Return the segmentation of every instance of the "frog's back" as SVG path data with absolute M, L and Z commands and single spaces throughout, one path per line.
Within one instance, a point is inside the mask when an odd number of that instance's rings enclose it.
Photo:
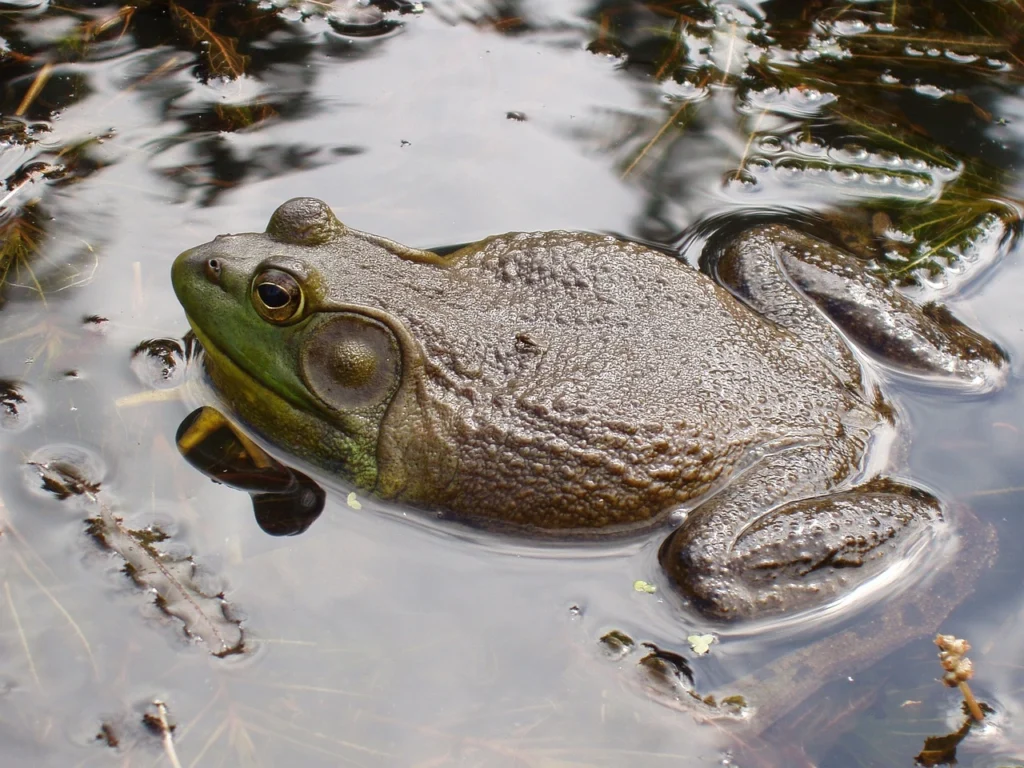
M 567 232 L 517 233 L 493 237 L 454 255 L 442 271 L 441 288 L 426 300 L 391 303 L 424 350 L 426 390 L 439 420 L 458 438 L 460 459 L 451 479 L 446 506 L 471 516 L 484 509 L 502 521 L 551 529 L 586 528 L 643 523 L 672 506 L 708 492 L 758 446 L 816 441 L 849 429 L 863 403 L 840 384 L 813 350 L 748 309 L 708 278 L 664 254 L 610 237 Z

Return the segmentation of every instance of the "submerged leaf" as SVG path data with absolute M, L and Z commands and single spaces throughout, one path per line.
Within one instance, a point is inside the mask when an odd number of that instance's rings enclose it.
M 28 463 L 39 473 L 42 489 L 51 493 L 58 499 L 63 501 L 74 496 L 85 496 L 92 498 L 100 489 L 100 483 L 89 480 L 81 470 L 71 462 L 58 459 L 53 461 Z
M 249 57 L 238 52 L 236 38 L 221 35 L 214 31 L 211 19 L 195 15 L 172 0 L 170 7 L 174 18 L 180 27 L 195 44 L 202 44 L 205 48 L 204 53 L 212 74 L 218 77 L 237 79 L 245 74 Z
M 88 453 L 63 447 L 57 450 L 43 450 L 37 453 L 40 459 L 28 461 L 26 466 L 38 474 L 44 488 L 62 501 L 78 496 L 96 513 L 87 520 L 87 532 L 103 548 L 118 555 L 124 562 L 124 572 L 139 586 L 152 593 L 158 609 L 182 622 L 185 634 L 204 643 L 213 655 L 220 657 L 243 652 L 245 643 L 239 620 L 233 617 L 223 593 L 212 593 L 200 583 L 200 574 L 191 555 L 162 552 L 158 546 L 170 537 L 158 527 L 135 529 L 128 527 L 100 496 L 100 468 L 90 465 Z
M 204 643 L 213 655 L 220 657 L 241 653 L 244 649 L 244 637 L 239 620 L 233 617 L 223 593 L 209 594 L 199 583 L 196 565 L 191 555 L 183 556 L 161 552 L 156 546 L 168 538 L 159 528 L 131 529 L 101 501 L 97 501 L 98 514 L 89 520 L 88 532 L 103 547 L 119 555 L 125 562 L 124 572 L 138 585 L 154 593 L 157 606 L 165 613 L 182 621 L 186 634 Z
M 952 765 L 956 764 L 956 748 L 969 732 L 973 723 L 969 718 L 957 731 L 941 736 L 934 736 L 926 738 L 921 752 L 916 756 L 915 761 L 918 765 L 925 766 Z

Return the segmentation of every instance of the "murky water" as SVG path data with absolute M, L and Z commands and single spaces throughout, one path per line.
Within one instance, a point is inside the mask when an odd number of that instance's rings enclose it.
M 715 627 L 683 610 L 673 595 L 635 589 L 635 581 L 659 582 L 655 540 L 604 547 L 539 548 L 437 527 L 329 484 L 325 510 L 302 536 L 272 538 L 257 525 L 248 494 L 212 482 L 184 461 L 174 444 L 180 422 L 205 396 L 181 349 L 139 343 L 181 337 L 188 327 L 169 286 L 174 255 L 219 233 L 262 230 L 275 206 L 294 195 L 321 197 L 350 225 L 420 247 L 446 246 L 502 231 L 563 228 L 610 232 L 683 249 L 692 263 L 715 222 L 770 213 L 817 218 L 860 210 L 868 239 L 886 252 L 876 263 L 922 299 L 939 299 L 1009 350 L 1014 373 L 1003 390 L 979 398 L 918 383 L 890 381 L 911 442 L 897 475 L 933 491 L 997 531 L 998 557 L 984 534 L 959 572 L 979 573 L 974 592 L 940 626 L 974 644 L 975 691 L 995 714 L 957 747 L 961 764 L 1024 766 L 1024 625 L 1022 493 L 1024 313 L 1018 294 L 1024 272 L 1013 236 L 1021 191 L 1021 9 L 1001 2 L 722 3 L 448 0 L 422 10 L 416 3 L 187 3 L 89 4 L 1 3 L 3 234 L 0 375 L 0 763 L 6 766 L 181 765 L 427 766 L 912 765 L 926 737 L 954 732 L 964 720 L 956 693 L 942 686 L 931 638 L 898 636 L 884 621 L 886 600 L 837 620 L 755 629 Z M 730 721 L 646 672 L 644 647 L 619 652 L 599 640 L 613 629 L 659 648 L 670 678 L 688 664 L 697 692 L 746 695 L 758 710 L 748 721 Z M 926 614 L 935 596 L 962 590 L 945 572 L 909 580 Z M 846 630 L 863 632 L 857 652 L 821 645 Z M 687 637 L 716 634 L 708 656 L 696 656 Z

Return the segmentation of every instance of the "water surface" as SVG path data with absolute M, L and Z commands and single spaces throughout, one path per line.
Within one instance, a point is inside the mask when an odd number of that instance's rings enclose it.
M 179 252 L 223 232 L 261 231 L 277 204 L 297 195 L 321 197 L 350 225 L 420 247 L 441 247 L 504 231 L 564 228 L 609 232 L 674 248 L 695 264 L 706 230 L 731 217 L 860 215 L 885 253 L 875 264 L 921 299 L 939 299 L 1007 349 L 1014 363 L 1008 386 L 980 397 L 906 381 L 889 381 L 910 441 L 895 473 L 967 509 L 998 533 L 998 560 L 982 564 L 975 592 L 941 626 L 974 643 L 975 689 L 995 714 L 958 746 L 961 763 L 982 766 L 1024 765 L 1021 473 L 1024 322 L 1018 287 L 1024 275 L 1014 238 L 1021 184 L 1021 9 L 999 2 L 719 3 L 450 0 L 423 9 L 416 3 L 1 3 L 2 54 L 3 296 L 0 314 L 0 750 L 8 766 L 171 765 L 159 717 L 174 726 L 170 741 L 181 765 L 433 766 L 912 765 L 925 737 L 955 731 L 963 721 L 957 695 L 946 689 L 928 636 L 903 645 L 880 633 L 866 663 L 819 672 L 811 685 L 762 703 L 753 724 L 707 724 L 700 709 L 662 694 L 637 668 L 642 649 L 617 659 L 598 640 L 613 629 L 687 658 L 699 691 L 727 691 L 742 676 L 842 628 L 841 623 L 743 631 L 715 627 L 681 609 L 673 595 L 635 590 L 635 581 L 657 582 L 656 540 L 601 548 L 538 548 L 445 530 L 374 502 L 329 485 L 325 511 L 301 537 L 270 537 L 257 526 L 247 494 L 214 483 L 185 463 L 174 445 L 179 423 L 205 396 L 173 347 L 161 358 L 136 349 L 149 339 L 180 339 L 188 327 L 169 285 L 169 265 Z M 708 656 L 696 657 L 686 637 L 711 631 L 719 637 Z M 155 568 L 145 543 L 169 571 L 131 580 L 124 565 Z M 884 600 L 846 620 L 864 626 L 884 610 Z

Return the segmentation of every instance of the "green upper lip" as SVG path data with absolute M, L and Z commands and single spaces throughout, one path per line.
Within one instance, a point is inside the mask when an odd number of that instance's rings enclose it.
M 246 379 L 246 386 L 265 392 L 267 395 L 291 402 L 291 398 L 267 385 L 261 380 L 257 378 L 238 361 L 229 355 L 208 336 L 204 334 L 190 316 L 185 313 L 191 327 L 208 358 L 213 360 L 214 364 L 221 368 L 233 368 Z

